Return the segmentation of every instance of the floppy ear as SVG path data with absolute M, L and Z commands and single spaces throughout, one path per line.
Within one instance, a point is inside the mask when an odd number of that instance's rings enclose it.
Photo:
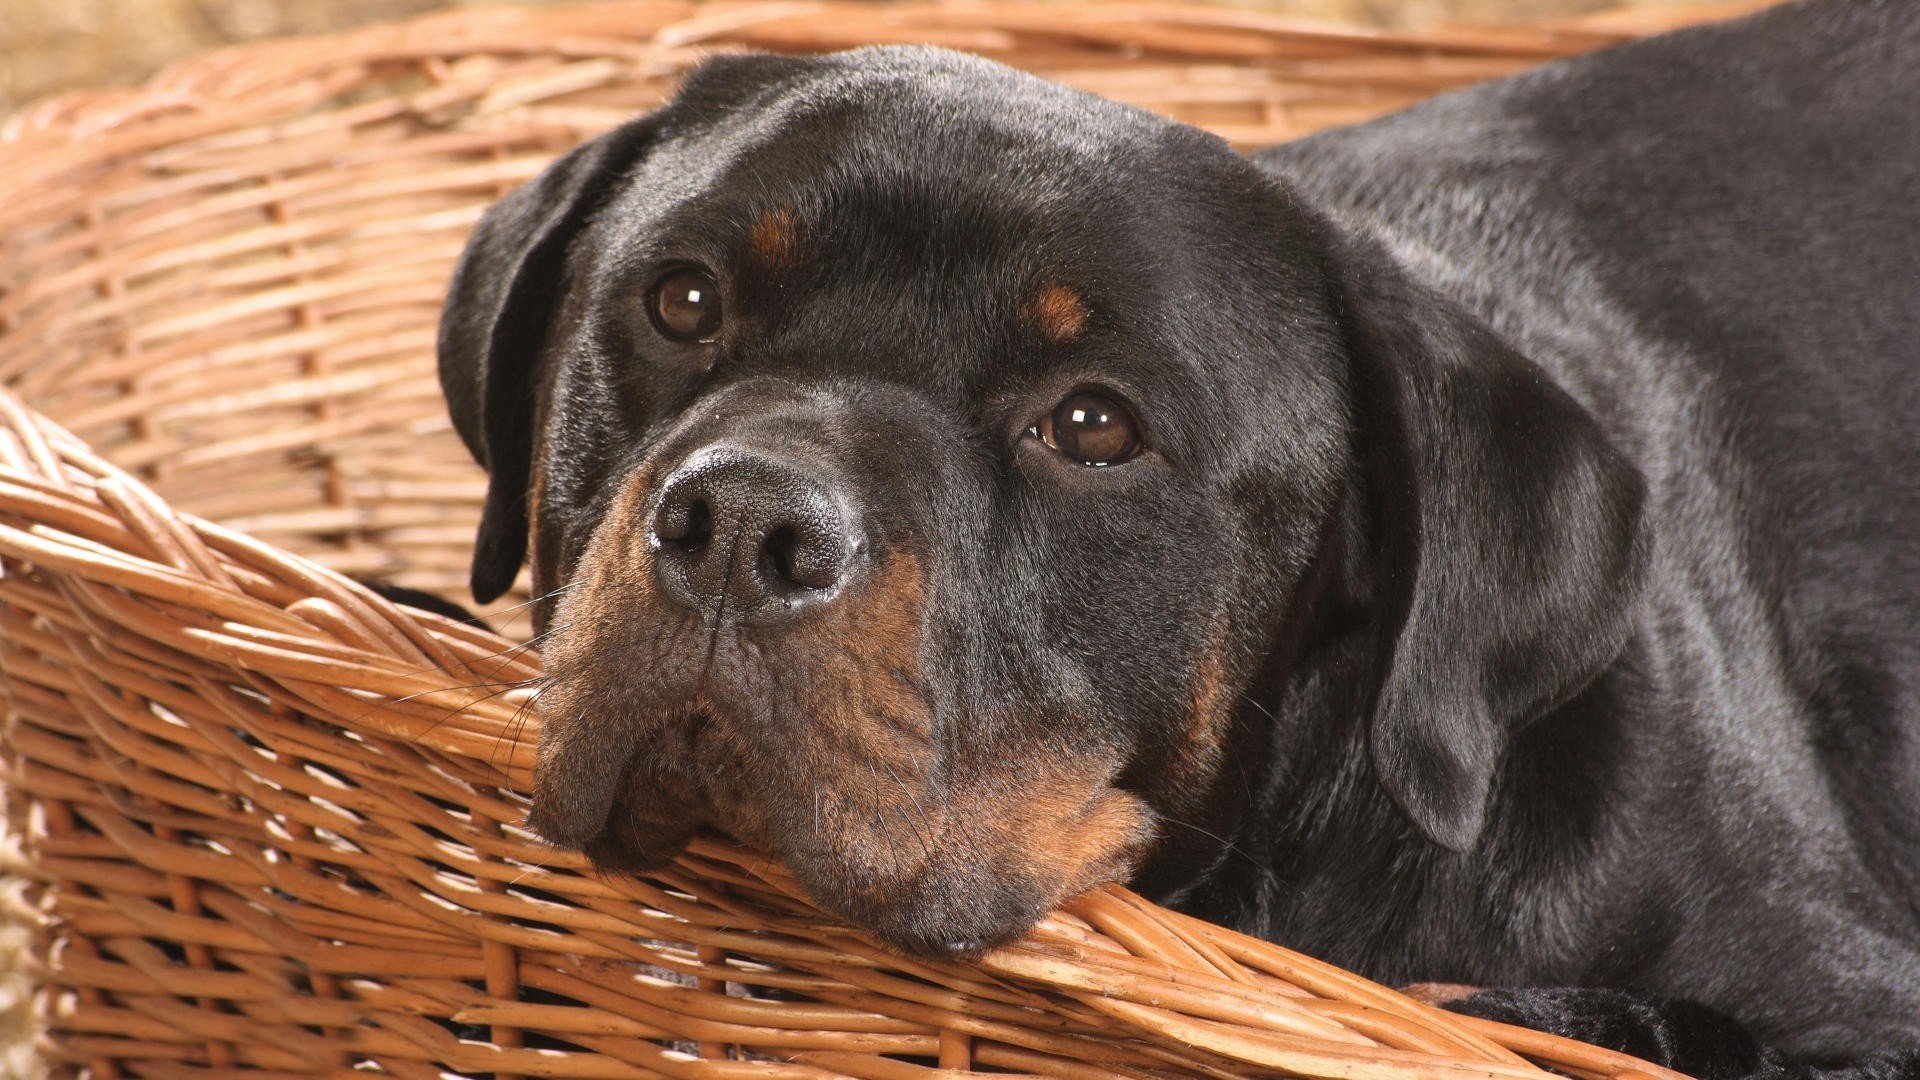
M 1399 806 L 1430 839 L 1454 851 L 1472 848 L 1485 826 L 1490 792 L 1509 738 L 1527 723 L 1579 691 L 1616 658 L 1624 646 L 1647 558 L 1641 522 L 1645 479 L 1610 443 L 1593 415 L 1465 308 L 1415 284 L 1383 252 L 1355 244 L 1338 260 L 1343 322 L 1360 425 L 1357 439 L 1383 565 L 1378 688 L 1369 727 L 1370 752 L 1378 778 Z
M 564 259 L 574 236 L 644 154 L 659 126 L 656 112 L 575 148 L 489 210 L 474 231 L 453 275 L 438 335 L 438 371 L 456 429 L 475 459 L 488 470 L 489 484 L 472 564 L 471 589 L 477 602 L 489 602 L 510 588 L 527 552 L 529 522 L 528 493 L 534 419 L 534 386 L 537 363 L 558 296 Z

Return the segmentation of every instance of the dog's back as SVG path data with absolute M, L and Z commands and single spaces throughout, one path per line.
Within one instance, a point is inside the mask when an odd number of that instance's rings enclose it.
M 1861 1004 L 1835 1003 L 1835 1028 L 1904 1030 L 1920 991 L 1920 581 L 1920 181 L 1920 5 L 1907 0 L 1820 0 L 1612 51 L 1438 100 L 1385 120 L 1271 149 L 1257 159 L 1330 215 L 1375 231 L 1416 276 L 1477 312 L 1593 410 L 1650 481 L 1656 555 L 1639 637 L 1654 662 L 1661 723 L 1680 733 L 1699 790 L 1661 795 L 1687 807 L 1667 818 L 1671 834 L 1646 837 L 1646 873 L 1682 861 L 1697 878 L 1692 893 L 1726 925 L 1697 959 L 1730 981 L 1741 964 L 1802 963 L 1751 931 L 1793 904 L 1796 923 L 1825 940 L 1823 956 L 1804 961 L 1815 984 L 1846 971 L 1874 990 Z M 1756 866 L 1770 866 L 1780 890 L 1768 899 L 1724 900 Z M 1715 823 L 1689 837 L 1673 822 Z
M 1778 534 L 1803 553 L 1848 554 L 1839 565 L 1781 569 L 1803 586 L 1835 573 L 1870 575 L 1832 583 L 1846 597 L 1920 597 L 1920 500 L 1912 499 L 1920 433 L 1910 421 L 1920 403 L 1920 4 L 1906 0 L 1817 0 L 1584 58 L 1445 98 L 1383 120 L 1271 149 L 1259 157 L 1324 207 L 1377 226 L 1419 277 L 1468 304 L 1570 385 L 1650 467 L 1681 433 L 1664 428 L 1659 390 L 1675 390 L 1718 414 L 1672 418 L 1688 429 L 1719 425 L 1728 443 L 1714 458 L 1777 500 Z M 1816 617 L 1829 600 L 1802 596 L 1803 614 Z

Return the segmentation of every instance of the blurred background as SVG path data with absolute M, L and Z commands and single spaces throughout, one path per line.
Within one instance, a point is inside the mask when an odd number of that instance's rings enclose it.
M 481 6 L 503 0 L 0 0 L 0 114 L 28 100 L 66 89 L 140 81 L 168 63 L 200 50 L 259 37 L 317 33 L 447 8 Z M 1506 23 L 1575 16 L 1625 5 L 1667 5 L 1677 0 L 1227 0 L 1235 5 L 1309 18 L 1386 27 L 1424 26 L 1447 22 Z

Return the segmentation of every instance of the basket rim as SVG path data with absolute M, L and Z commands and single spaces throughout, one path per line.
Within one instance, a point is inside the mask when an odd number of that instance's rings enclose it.
M 132 84 L 71 89 L 26 101 L 0 116 L 0 151 L 17 160 L 110 130 L 156 123 L 175 111 L 204 109 L 258 90 L 253 80 L 276 59 L 330 53 L 329 65 L 347 64 L 373 52 L 390 53 L 396 43 L 424 42 L 414 47 L 422 56 L 452 56 L 490 42 L 490 52 L 535 51 L 528 41 L 563 42 L 578 27 L 601 27 L 610 17 L 630 23 L 616 37 L 648 36 L 691 47 L 751 25 L 826 18 L 857 13 L 892 23 L 923 22 L 991 28 L 1032 21 L 1032 0 L 897 0 L 881 5 L 854 0 L 598 0 L 547 7 L 504 6 L 441 11 L 314 35 L 282 35 L 224 45 L 185 57 Z M 1348 44 L 1434 56 L 1463 53 L 1551 59 L 1627 42 L 1652 33 L 1729 18 L 1773 5 L 1781 0 L 1683 0 L 1651 6 L 1623 6 L 1577 17 L 1522 24 L 1466 24 L 1390 29 L 1262 12 L 1219 0 L 1180 3 L 1167 0 L 1067 0 L 1043 7 L 1048 25 L 1082 28 L 1093 23 L 1220 34 L 1254 34 L 1301 43 Z M 33 178 L 17 174 L 0 181 L 0 192 L 32 184 Z M 1248 60 L 1259 59 L 1258 48 L 1241 47 Z M 1225 37 L 1211 36 L 1206 44 L 1219 48 Z M 288 66 L 310 74 L 313 64 Z M 1172 55 L 1195 50 L 1161 47 Z

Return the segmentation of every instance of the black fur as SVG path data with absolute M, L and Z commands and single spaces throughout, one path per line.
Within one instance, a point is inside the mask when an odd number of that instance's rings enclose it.
M 539 351 L 547 327 L 542 318 L 526 316 L 551 310 L 571 237 L 604 200 L 651 139 L 654 125 L 644 119 L 579 147 L 488 212 L 462 256 L 449 290 L 460 302 L 449 304 L 439 329 L 440 375 L 457 432 L 491 477 L 472 568 L 472 593 L 480 603 L 490 602 L 511 587 L 526 556 L 529 525 L 527 484 L 532 454 L 531 406 Z
M 1920 1076 L 1920 434 L 1920 7 L 1905 0 L 1817 0 L 1576 60 L 1245 158 L 1200 132 L 950 52 L 883 48 L 814 59 L 714 59 L 668 107 L 570 155 L 488 215 L 459 269 L 441 340 L 441 369 L 457 426 L 493 478 L 474 571 L 483 600 L 507 587 L 533 535 L 536 590 L 568 582 L 590 544 L 640 526 L 608 514 L 614 489 L 719 441 L 748 442 L 840 480 L 880 563 L 910 557 L 925 577 L 918 664 L 895 674 L 933 718 L 913 774 L 925 828 L 972 835 L 939 816 L 990 759 L 1092 763 L 1087 797 L 1126 791 L 1143 804 L 1159 837 L 1133 880 L 1161 900 L 1389 981 L 1586 989 L 1497 990 L 1460 1007 L 1610 1043 L 1705 1076 Z M 961 952 L 1017 933 L 1053 898 L 1047 882 L 967 847 L 983 870 L 930 863 L 918 886 L 877 907 L 821 831 L 826 787 L 788 754 L 792 691 L 763 668 L 783 640 L 714 618 L 652 629 L 582 606 L 574 594 L 538 608 L 559 642 L 617 641 L 621 663 L 567 676 L 594 738 L 543 747 L 543 764 L 614 746 L 543 803 L 589 834 L 626 790 L 690 790 L 687 814 L 746 832 L 744 804 L 818 895 L 902 948 Z M 1127 464 L 1093 470 L 1066 462 L 1025 433 L 1063 394 L 1084 383 L 1112 387 L 1137 405 L 1149 450 Z M 715 345 L 669 343 L 642 315 L 649 282 L 682 261 L 715 268 L 730 320 Z M 620 732 L 698 701 L 716 731 L 704 773 L 673 772 Z M 1020 299 L 1050 280 L 1085 297 L 1085 329 L 1052 342 L 1025 328 Z M 775 275 L 741 255 L 754 220 L 779 209 L 804 226 L 803 256 Z M 1216 755 L 1189 746 L 1197 703 L 1223 688 L 1232 709 Z
M 363 586 L 390 601 L 484 629 L 491 629 L 488 623 L 463 606 L 431 593 L 378 580 L 358 579 Z

